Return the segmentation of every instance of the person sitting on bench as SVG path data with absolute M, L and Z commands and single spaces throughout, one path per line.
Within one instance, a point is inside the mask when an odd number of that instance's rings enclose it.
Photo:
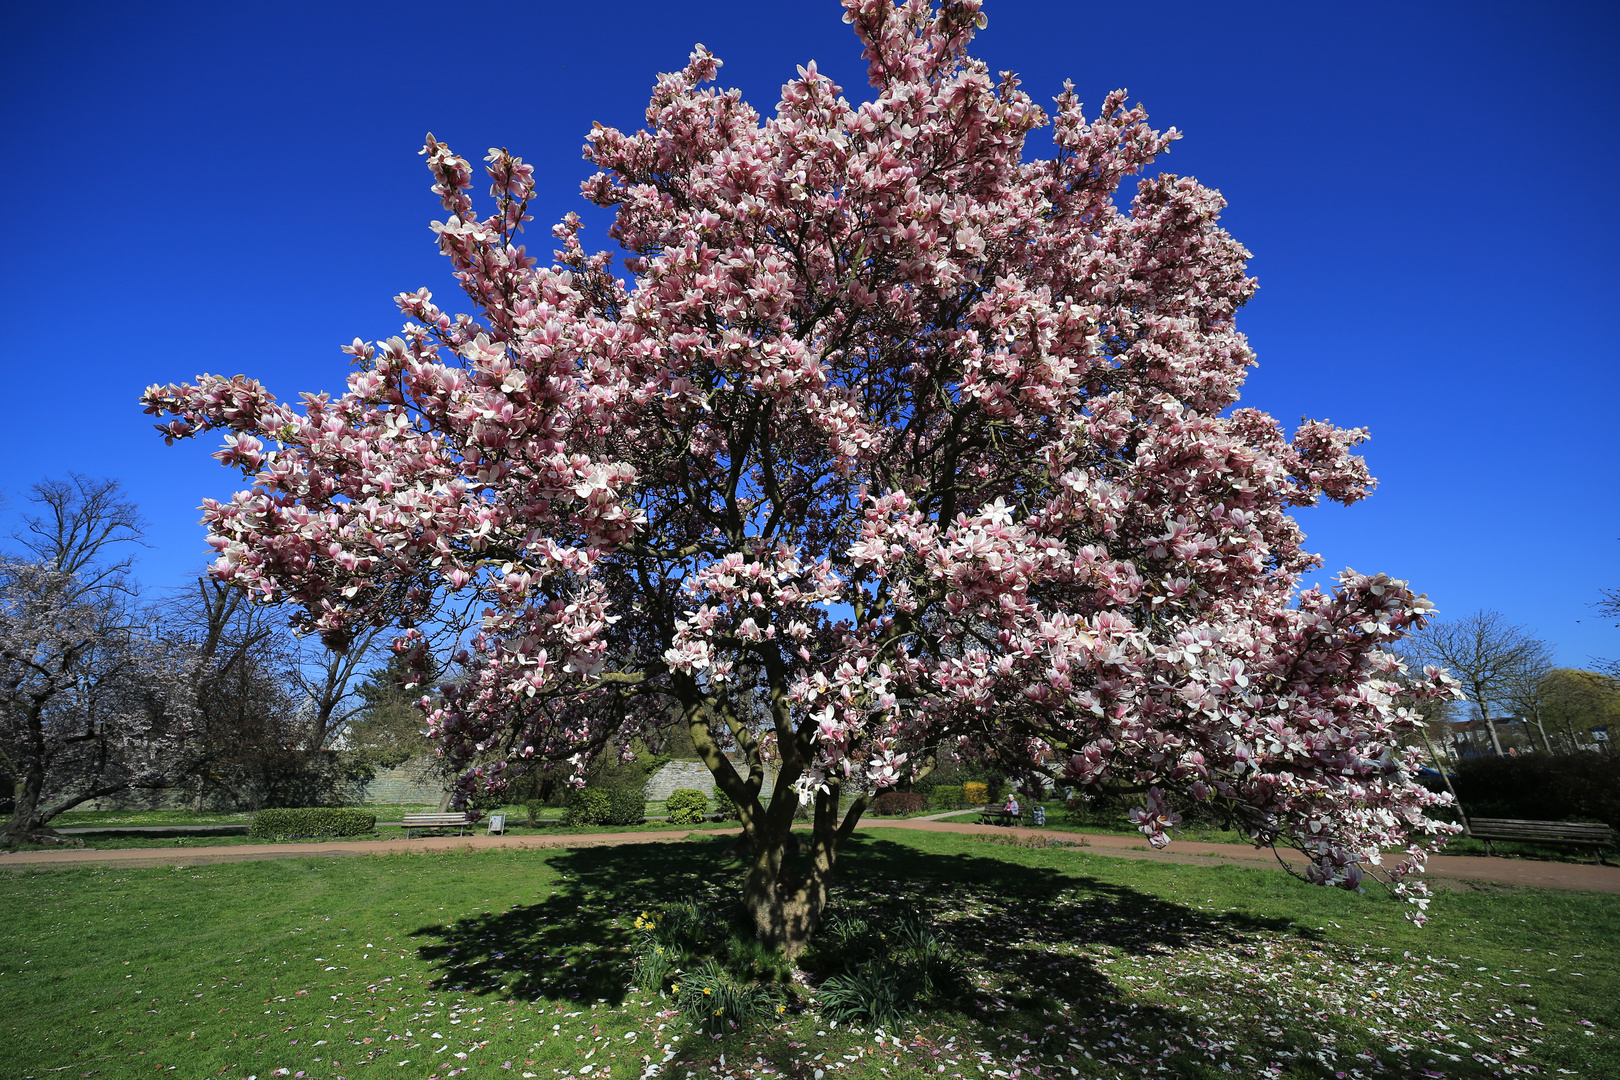
M 1004 816 L 1009 819 L 1018 819 L 1021 814 L 1020 807 L 1015 793 L 1010 792 L 1002 811 Z

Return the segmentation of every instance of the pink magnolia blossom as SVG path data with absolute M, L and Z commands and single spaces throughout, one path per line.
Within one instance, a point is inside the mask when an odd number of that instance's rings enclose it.
M 475 209 L 473 166 L 430 135 L 423 149 L 446 217 L 432 226 L 473 313 L 449 315 L 426 289 L 397 297 L 407 321 L 398 336 L 348 345 L 354 368 L 344 392 L 282 403 L 245 375 L 149 388 L 144 401 L 169 441 L 215 430 L 251 487 L 204 507 L 218 578 L 299 607 L 301 624 L 337 645 L 399 610 L 414 628 L 472 595 L 483 621 L 430 724 L 442 752 L 467 768 L 461 792 L 500 787 L 535 762 L 572 762 L 674 716 L 689 726 L 719 785 L 737 802 L 756 857 L 746 894 L 765 938 L 796 947 L 819 913 L 837 852 L 875 789 L 921 773 L 946 750 L 1087 786 L 1148 792 L 1134 818 L 1157 846 L 1177 824 L 1171 794 L 1214 804 L 1260 844 L 1291 843 L 1311 856 L 1313 880 L 1351 887 L 1392 848 L 1408 851 L 1387 873 L 1421 908 L 1422 890 L 1407 876 L 1446 827 L 1426 815 L 1441 800 L 1412 782 L 1414 714 L 1398 705 L 1392 647 L 1431 610 L 1403 581 L 1345 570 L 1332 593 L 1298 588 L 1316 564 L 1290 511 L 1326 498 L 1352 504 L 1374 485 L 1355 449 L 1367 433 L 1311 420 L 1293 435 L 1237 399 L 1254 357 L 1233 318 L 1254 291 L 1245 250 L 1217 224 L 1223 198 L 1191 178 L 1145 171 L 1177 139 L 1116 91 L 1090 113 L 1067 86 L 1048 109 L 966 51 L 982 19 L 980 0 L 843 0 L 868 62 L 873 97 L 858 103 L 809 63 L 786 83 L 773 116 L 714 86 L 721 62 L 698 45 L 684 69 L 659 76 L 642 132 L 596 126 L 586 137 L 586 198 L 612 212 L 628 278 L 582 248 L 573 214 L 559 224 L 549 266 L 518 243 L 534 191 L 531 167 L 500 149 L 485 157 L 492 210 Z M 815 807 L 809 877 L 789 880 L 780 855 L 799 799 Z M 771 802 L 758 799 L 767 754 L 782 770 Z M 1026 158 L 1026 137 L 1050 128 L 1052 156 Z M 1450 694 L 1445 676 L 1429 673 L 1417 693 Z M 413 628 L 396 646 L 419 653 L 426 638 Z

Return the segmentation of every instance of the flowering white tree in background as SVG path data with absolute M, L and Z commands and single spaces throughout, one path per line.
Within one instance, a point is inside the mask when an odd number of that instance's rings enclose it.
M 10 812 L 0 830 L 0 846 L 58 840 L 48 825 L 56 816 L 88 801 L 141 788 L 170 787 L 196 724 L 188 668 L 120 604 L 98 590 L 85 591 L 81 577 L 41 563 L 0 561 L 0 767 L 11 777 Z
M 461 792 L 495 788 L 537 762 L 575 762 L 675 715 L 739 810 L 753 855 L 744 898 L 765 941 L 799 949 L 825 906 L 836 858 L 875 790 L 926 771 L 941 748 L 1088 787 L 1140 792 L 1134 819 L 1156 846 L 1166 842 L 1177 798 L 1211 804 L 1261 844 L 1293 844 L 1309 854 L 1313 880 L 1348 887 L 1411 841 L 1389 876 L 1421 909 L 1422 840 L 1447 830 L 1424 813 L 1440 799 L 1410 781 L 1415 755 L 1398 744 L 1416 719 L 1391 700 L 1402 667 L 1389 650 L 1430 608 L 1401 581 L 1344 571 L 1332 594 L 1298 587 L 1315 565 L 1289 508 L 1364 497 L 1373 483 L 1354 448 L 1366 435 L 1312 420 L 1289 437 L 1269 416 L 1236 405 L 1252 355 L 1232 319 L 1253 291 L 1244 249 L 1217 225 L 1221 196 L 1191 179 L 1160 173 L 1120 191 L 1175 140 L 1115 92 L 1091 115 L 1067 88 L 1049 112 L 965 51 L 982 17 L 979 0 L 844 0 L 877 92 L 857 105 L 810 63 L 784 86 L 776 115 L 763 119 L 735 93 L 710 88 L 720 63 L 699 45 L 684 70 L 659 77 L 642 132 L 592 131 L 586 197 L 614 210 L 628 281 L 581 247 L 573 215 L 557 228 L 556 264 L 542 267 L 517 242 L 533 191 L 532 167 L 500 149 L 486 157 L 495 212 L 474 211 L 472 166 L 430 135 L 424 150 L 447 218 L 433 226 L 475 313 L 448 314 L 423 290 L 397 298 L 409 321 L 399 337 L 349 347 L 356 368 L 345 392 L 282 403 L 245 375 L 150 388 L 144 400 L 169 441 L 221 429 L 221 462 L 243 471 L 253 488 L 204 506 L 219 580 L 298 606 L 300 624 L 339 646 L 403 613 L 408 653 L 445 603 L 473 597 L 485 615 L 431 719 L 444 754 L 468 765 Z M 786 854 L 800 802 L 812 807 L 812 839 L 802 860 Z M 1026 136 L 1051 125 L 1053 156 L 1026 161 Z M 1419 696 L 1453 692 L 1432 668 L 1406 688 Z M 781 770 L 771 800 L 758 798 L 767 762 Z
M 57 815 L 85 802 L 137 788 L 167 787 L 185 764 L 184 750 L 195 729 L 190 657 L 178 656 L 162 641 L 151 613 L 136 609 L 128 546 L 139 543 L 145 523 L 117 480 L 73 474 L 32 485 L 29 509 L 13 538 L 25 548 L 26 556 L 0 558 L 0 767 L 10 787 L 0 798 L 5 814 L 0 845 L 58 839 L 48 825 Z

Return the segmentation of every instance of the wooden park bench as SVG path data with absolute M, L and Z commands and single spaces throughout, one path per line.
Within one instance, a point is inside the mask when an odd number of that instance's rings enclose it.
M 1491 841 L 1515 841 L 1590 847 L 1599 863 L 1607 864 L 1603 854 L 1604 849 L 1613 847 L 1613 830 L 1607 824 L 1484 818 L 1470 818 L 1464 835 L 1484 842 L 1488 854 L 1494 854 Z
M 470 825 L 464 813 L 421 813 L 417 814 L 404 814 L 401 820 L 407 839 L 412 838 L 413 831 L 422 831 L 430 829 L 457 828 L 463 836 Z
M 980 810 L 978 821 L 980 824 L 1005 825 L 1021 824 L 1023 817 L 1022 813 L 1016 814 L 1011 813 L 999 807 L 987 807 Z

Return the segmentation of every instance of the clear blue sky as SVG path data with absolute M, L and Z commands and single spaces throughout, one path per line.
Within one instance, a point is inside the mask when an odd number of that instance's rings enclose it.
M 1494 607 L 1553 641 L 1564 664 L 1620 655 L 1620 632 L 1590 610 L 1600 588 L 1620 586 L 1620 492 L 1617 488 L 1617 115 L 1620 111 L 1620 6 L 1604 3 L 1196 4 L 1104 5 L 1068 0 L 991 0 L 977 50 L 995 69 L 1016 69 L 1043 102 L 1070 77 L 1089 105 L 1117 86 L 1186 134 L 1165 165 L 1224 191 L 1230 230 L 1251 249 L 1262 290 L 1240 319 L 1261 359 L 1244 399 L 1291 424 L 1302 414 L 1372 428 L 1366 452 L 1381 488 L 1363 505 L 1306 512 L 1302 521 L 1330 571 L 1346 566 L 1408 578 L 1450 614 Z M 655 72 L 676 68 L 699 40 L 725 60 L 722 78 L 766 111 L 797 64 L 813 58 L 855 98 L 867 93 L 857 47 L 833 2 L 391 3 L 8 4 L 0 22 L 8 53 L 0 75 L 7 169 L 6 237 L 0 485 L 14 510 L 31 481 L 69 470 L 122 477 L 154 526 L 139 571 L 148 589 L 175 585 L 205 561 L 196 505 L 233 487 L 200 442 L 165 449 L 135 403 L 142 387 L 210 372 L 253 374 L 280 396 L 339 387 L 348 367 L 338 345 L 398 331 L 393 294 L 425 284 L 444 298 L 453 290 L 426 223 L 440 212 L 417 150 L 429 129 L 471 159 L 500 144 L 538 165 L 535 249 L 550 250 L 544 225 L 581 204 L 579 146 L 592 121 L 638 127 Z

